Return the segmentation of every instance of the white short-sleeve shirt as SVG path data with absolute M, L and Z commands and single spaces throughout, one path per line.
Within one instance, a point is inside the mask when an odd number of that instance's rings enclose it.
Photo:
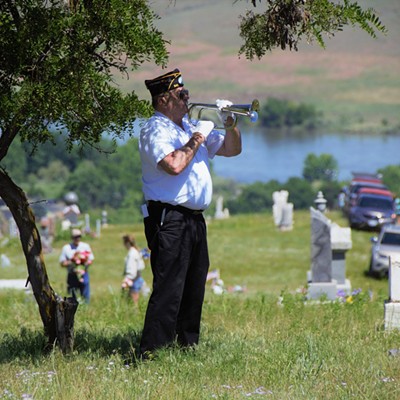
M 195 130 L 195 125 L 185 116 L 183 120 L 184 130 L 160 112 L 156 113 L 146 122 L 141 131 L 139 141 L 139 148 L 142 165 L 142 179 L 144 196 L 146 201 L 151 200 L 159 201 L 175 205 L 179 205 L 196 210 L 204 210 L 210 205 L 212 198 L 212 183 L 209 165 L 209 159 L 213 158 L 221 146 L 224 140 L 224 136 L 220 131 L 214 130 L 208 135 L 207 139 L 199 148 L 190 164 L 178 175 L 170 175 L 157 164 L 164 158 L 172 152 L 180 148 L 188 142 Z
M 83 252 L 85 251 L 89 252 L 88 260 L 91 262 L 94 260 L 94 256 L 91 249 L 90 245 L 84 242 L 79 242 L 77 246 L 73 243 L 69 243 L 63 246 L 59 259 L 60 264 L 61 263 L 68 260 L 71 260 L 74 256 L 77 251 Z

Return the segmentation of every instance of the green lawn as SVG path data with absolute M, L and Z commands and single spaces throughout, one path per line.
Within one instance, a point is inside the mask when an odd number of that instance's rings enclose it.
M 308 211 L 295 211 L 294 230 L 287 232 L 276 231 L 271 214 L 242 215 L 219 221 L 209 220 L 208 228 L 211 268 L 218 268 L 226 287 L 237 285 L 246 286 L 248 292 L 214 295 L 208 283 L 204 307 L 201 342 L 195 352 L 183 352 L 174 348 L 161 351 L 157 359 L 146 363 L 136 363 L 132 354 L 140 338 L 147 298 L 142 298 L 138 311 L 120 294 L 124 253 L 120 237 L 127 232 L 135 234 L 141 247 L 145 244 L 141 225 L 129 226 L 112 225 L 102 230 L 101 238 L 88 239 L 96 256 L 91 272 L 92 300 L 90 306 L 79 306 L 75 320 L 75 353 L 64 357 L 56 349 L 48 355 L 41 353 L 45 340 L 36 303 L 31 296 L 15 292 L 0 292 L 1 319 L 0 324 L 0 398 L 65 399 L 238 399 L 246 398 L 291 399 L 391 399 L 400 397 L 400 357 L 388 355 L 389 350 L 400 348 L 399 331 L 388 332 L 383 329 L 384 303 L 388 296 L 388 280 L 376 280 L 363 275 L 369 263 L 370 232 L 352 231 L 353 248 L 347 253 L 347 275 L 354 289 L 363 290 L 350 303 L 337 302 L 321 304 L 306 302 L 299 290 L 306 285 L 306 273 L 310 266 L 310 219 Z M 26 270 L 18 242 L 13 241 L 0 247 L 0 253 L 7 254 L 14 266 L 0 269 L 1 278 L 26 278 Z M 55 252 L 45 256 L 50 281 L 58 294 L 65 295 L 65 271 L 58 266 L 57 258 L 63 242 L 55 242 Z M 338 212 L 326 215 L 333 221 L 345 227 L 347 223 Z M 151 271 L 147 266 L 144 278 L 149 284 Z

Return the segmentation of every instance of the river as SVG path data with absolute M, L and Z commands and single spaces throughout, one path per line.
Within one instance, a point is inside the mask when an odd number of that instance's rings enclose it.
M 232 179 L 241 183 L 253 183 L 257 181 L 265 182 L 274 179 L 284 184 L 289 177 L 302 177 L 302 172 L 306 156 L 311 153 L 318 155 L 325 153 L 332 155 L 338 161 L 338 174 L 337 178 L 339 181 L 351 179 L 351 171 L 358 171 L 375 173 L 377 169 L 392 165 L 400 165 L 400 135 L 392 135 L 382 136 L 362 134 L 308 134 L 301 136 L 286 134 L 267 134 L 258 129 L 242 130 L 243 151 L 239 156 L 231 158 L 215 157 L 213 161 L 214 172 L 219 176 Z

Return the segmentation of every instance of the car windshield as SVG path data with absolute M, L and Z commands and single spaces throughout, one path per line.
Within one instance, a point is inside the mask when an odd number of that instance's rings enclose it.
M 382 235 L 381 244 L 388 245 L 393 245 L 400 246 L 400 233 L 386 232 Z
M 361 197 L 359 202 L 359 206 L 362 207 L 369 208 L 373 208 L 381 210 L 388 210 L 392 209 L 392 204 L 393 204 L 391 200 L 382 198 L 374 197 Z

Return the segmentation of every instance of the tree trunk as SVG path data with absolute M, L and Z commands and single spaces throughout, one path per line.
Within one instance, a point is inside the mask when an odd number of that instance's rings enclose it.
M 28 272 L 28 280 L 30 281 L 34 295 L 39 307 L 40 314 L 44 327 L 45 334 L 48 338 L 48 348 L 50 348 L 57 342 L 63 352 L 66 353 L 72 350 L 73 344 L 73 336 L 74 316 L 78 306 L 78 302 L 74 298 L 62 299 L 55 293 L 50 284 L 45 265 L 39 233 L 35 223 L 35 217 L 23 190 L 15 184 L 4 170 L 0 167 L 0 196 L 4 201 L 8 207 L 19 229 L 20 239 L 27 264 Z

